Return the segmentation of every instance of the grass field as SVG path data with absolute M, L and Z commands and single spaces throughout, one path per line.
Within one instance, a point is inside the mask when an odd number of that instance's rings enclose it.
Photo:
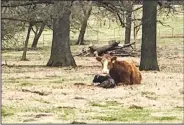
M 182 92 L 183 84 L 183 38 L 166 38 L 162 39 L 158 37 L 157 45 L 158 59 L 159 66 L 161 71 L 141 71 L 143 78 L 141 85 L 127 86 L 121 86 L 111 89 L 106 89 L 95 87 L 90 85 L 95 74 L 101 72 L 100 64 L 96 61 L 94 57 L 75 57 L 78 67 L 74 68 L 67 67 L 59 68 L 51 68 L 45 66 L 50 56 L 51 35 L 44 38 L 44 42 L 40 39 L 39 50 L 34 50 L 28 51 L 27 55 L 28 61 L 20 61 L 22 51 L 6 50 L 2 51 L 2 60 L 7 62 L 8 66 L 2 66 L 2 123 L 69 123 L 73 122 L 98 123 L 183 123 L 183 96 Z M 183 34 L 183 17 L 178 17 L 174 20 L 168 20 L 168 24 L 173 26 L 176 30 L 177 34 Z M 99 33 L 99 42 L 96 42 L 98 45 L 101 40 L 105 42 L 100 44 L 106 44 L 107 40 L 114 39 L 106 36 L 113 36 L 113 29 L 109 29 L 109 30 L 101 28 L 100 30 L 106 32 L 105 35 Z M 71 49 L 73 54 L 81 50 L 84 46 L 71 45 Z M 139 63 L 140 61 L 140 57 L 119 57 L 118 59 L 128 60 L 132 59 Z M 167 35 L 167 28 L 162 26 L 158 25 L 158 29 L 162 29 L 162 36 Z M 138 49 L 140 49 L 140 41 L 137 44 Z M 43 32 L 48 34 L 52 32 L 51 31 L 47 31 Z M 88 38 L 94 40 L 96 38 Z M 77 38 L 73 37 L 74 41 Z

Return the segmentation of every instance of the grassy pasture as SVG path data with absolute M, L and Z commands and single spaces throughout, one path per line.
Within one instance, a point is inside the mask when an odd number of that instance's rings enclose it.
M 74 68 L 67 67 L 59 68 L 51 68 L 45 66 L 50 56 L 50 47 L 52 39 L 52 35 L 45 35 L 43 40 L 43 35 L 42 35 L 39 44 L 39 50 L 30 50 L 27 54 L 28 61 L 19 61 L 23 51 L 6 50 L 2 51 L 2 62 L 7 61 L 8 66 L 2 66 L 2 123 L 70 123 L 74 121 L 90 123 L 183 123 L 183 94 L 180 93 L 180 89 L 183 88 L 183 38 L 166 38 L 162 39 L 158 36 L 157 53 L 158 51 L 158 61 L 161 71 L 141 71 L 143 78 L 141 85 L 127 86 L 120 86 L 113 89 L 106 89 L 89 86 L 90 85 L 95 74 L 101 72 L 100 65 L 93 57 L 75 57 L 78 67 Z M 116 32 L 115 38 L 113 28 L 118 26 L 114 23 L 112 28 L 108 29 L 104 27 L 99 28 L 99 31 L 104 32 L 98 34 L 98 41 L 96 33 L 88 29 L 86 40 L 94 40 L 94 44 L 107 44 L 107 41 L 111 39 L 118 39 L 118 33 L 122 34 L 123 31 Z M 183 34 L 183 17 L 176 15 L 176 19 L 170 19 L 166 20 L 166 24 L 173 26 L 175 34 Z M 162 36 L 170 34 L 168 28 L 158 24 L 158 29 Z M 71 49 L 73 54 L 79 51 L 86 46 L 71 45 Z M 125 60 L 132 59 L 139 63 L 140 61 L 140 57 L 120 57 Z M 72 34 L 71 40 L 76 40 L 78 34 Z M 51 34 L 51 31 L 45 30 L 43 34 Z M 138 49 L 140 49 L 140 40 L 137 44 Z M 141 31 L 138 38 L 141 39 Z

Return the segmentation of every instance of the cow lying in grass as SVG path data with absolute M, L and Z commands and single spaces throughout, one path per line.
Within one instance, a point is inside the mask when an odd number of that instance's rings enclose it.
M 102 66 L 102 72 L 106 74 L 109 74 L 114 80 L 116 85 L 117 84 L 123 84 L 127 85 L 140 84 L 142 79 L 142 78 L 141 74 L 139 70 L 134 63 L 132 63 L 124 61 L 117 61 L 117 57 L 113 56 L 113 57 L 109 55 L 106 54 L 101 57 L 97 56 L 96 59 L 97 61 L 101 62 Z

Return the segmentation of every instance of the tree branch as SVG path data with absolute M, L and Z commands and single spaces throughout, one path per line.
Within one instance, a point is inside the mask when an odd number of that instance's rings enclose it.
M 117 13 L 118 18 L 122 27 L 125 27 L 125 24 L 122 20 L 119 13 Z
M 38 1 L 34 1 L 25 3 L 13 4 L 9 4 L 9 3 L 6 5 L 1 4 L 1 7 L 12 7 L 25 6 L 37 4 L 53 4 L 53 1 L 51 0 L 40 0 Z
M 143 8 L 143 6 L 139 7 L 133 10 L 133 12 Z
M 158 20 L 156 21 L 161 24 L 163 26 L 169 27 L 172 28 L 170 25 L 165 25 L 162 21 Z
M 34 34 L 38 34 L 37 33 L 32 26 L 31 29 L 34 33 Z
M 1 18 L 1 20 L 5 20 L 14 21 L 26 22 L 39 23 L 43 23 L 45 21 L 41 20 L 33 21 L 21 19 L 11 18 Z

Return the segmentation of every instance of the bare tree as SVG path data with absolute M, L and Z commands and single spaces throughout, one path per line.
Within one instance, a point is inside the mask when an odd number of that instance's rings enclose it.
M 122 28 L 125 28 L 125 34 L 124 38 L 125 36 L 124 42 L 125 44 L 129 44 L 131 39 L 131 32 L 132 26 L 131 28 L 132 23 L 133 23 L 138 20 L 142 20 L 140 19 L 136 19 L 132 17 L 132 14 L 137 11 L 141 9 L 142 7 L 141 5 L 140 7 L 133 9 L 133 8 L 136 3 L 137 2 L 132 0 L 126 1 L 121 0 L 117 1 L 100 1 L 100 5 L 107 9 L 108 10 L 116 15 L 118 20 L 119 20 L 120 24 Z
M 10 40 L 8 41 L 12 41 L 12 38 L 14 38 L 18 35 L 21 34 L 20 31 L 24 31 L 26 29 L 25 25 L 27 24 L 29 25 L 28 30 L 30 32 L 26 32 L 28 33 L 24 44 L 24 49 L 23 54 L 21 60 L 27 60 L 26 57 L 26 56 L 28 45 L 29 36 L 31 31 L 30 28 L 33 29 L 33 26 L 42 24 L 39 30 L 35 31 L 35 35 L 32 46 L 33 48 L 36 47 L 38 41 L 40 36 L 41 36 L 45 24 L 50 17 L 50 15 L 49 11 L 51 7 L 50 6 L 46 6 L 43 1 L 41 2 L 26 1 L 22 2 L 18 1 L 6 1 L 1 4 L 2 7 L 5 8 L 2 14 L 2 19 L 1 17 L 4 26 L 2 27 L 9 27 L 4 30 L 6 28 L 3 28 L 3 42 L 4 44 L 8 40 L 4 39 L 5 37 L 6 39 L 9 33 L 4 32 L 7 31 L 11 31 L 11 37 L 9 37 Z M 48 2 L 46 1 L 45 1 L 46 3 Z M 21 28 L 21 29 L 19 28 L 20 26 Z M 4 11 L 7 10 L 9 11 Z M 13 31 L 12 29 L 13 26 Z M 17 42 L 16 40 L 15 43 Z M 16 29 L 18 30 L 15 30 Z M 15 46 L 14 47 L 15 49 Z
M 22 61 L 26 61 L 27 60 L 26 56 L 28 44 L 30 34 L 31 30 L 31 29 L 33 25 L 32 23 L 29 23 L 28 32 L 27 30 L 27 35 L 24 46 L 23 54 L 21 59 Z
M 34 33 L 35 34 L 33 42 L 31 47 L 34 49 L 37 47 L 38 41 L 44 29 L 45 25 L 45 23 L 42 23 L 39 29 L 37 25 L 35 25 L 36 29 L 35 31 L 32 27 L 32 30 Z
M 87 7 L 88 8 L 84 8 L 84 6 L 82 6 L 84 14 L 84 16 L 81 27 L 78 39 L 76 43 L 76 44 L 83 45 L 84 45 L 84 37 L 86 30 L 87 26 L 87 22 L 91 14 L 92 8 L 92 1 L 88 2 L 88 5 L 86 5 Z

